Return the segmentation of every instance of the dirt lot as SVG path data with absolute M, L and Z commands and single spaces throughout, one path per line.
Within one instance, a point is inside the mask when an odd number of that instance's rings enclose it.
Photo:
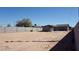
M 9 33 L 0 33 L 0 51 L 47 51 L 52 48 L 52 47 L 56 45 L 56 43 L 62 39 L 68 32 L 62 31 L 58 32 L 23 32 Z

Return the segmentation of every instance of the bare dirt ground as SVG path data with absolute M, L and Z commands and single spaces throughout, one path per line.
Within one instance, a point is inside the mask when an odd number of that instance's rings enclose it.
M 9 33 L 0 33 L 0 51 L 47 51 L 51 49 L 51 48 L 57 44 L 57 42 L 61 40 L 68 32 L 66 31 L 61 31 L 59 32 L 23 32 Z

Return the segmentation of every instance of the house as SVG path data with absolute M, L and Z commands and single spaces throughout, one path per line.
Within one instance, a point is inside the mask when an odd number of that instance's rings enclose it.
M 70 30 L 70 28 L 69 24 L 59 24 L 55 26 L 54 27 L 54 31 L 66 31 Z
M 45 25 L 47 26 L 42 26 L 43 30 L 41 31 L 50 32 L 54 31 L 54 26 L 50 25 Z
M 58 31 L 67 31 L 71 29 L 72 28 L 68 25 L 70 24 L 60 24 L 53 26 L 54 25 L 50 25 L 42 26 L 43 30 L 41 30 L 47 32 Z

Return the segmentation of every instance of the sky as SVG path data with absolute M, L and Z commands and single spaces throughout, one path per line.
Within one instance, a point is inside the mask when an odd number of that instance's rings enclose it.
M 71 26 L 75 26 L 78 21 L 78 8 L 76 7 L 0 7 L 0 26 L 3 26 L 9 24 L 14 25 L 17 23 L 15 22 L 24 18 L 29 18 L 32 22 L 33 24 L 42 25 L 46 25 L 51 24 L 49 25 L 63 24 L 69 24 Z

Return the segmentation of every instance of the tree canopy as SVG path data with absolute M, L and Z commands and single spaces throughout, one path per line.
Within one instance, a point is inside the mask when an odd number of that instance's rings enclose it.
M 32 21 L 31 20 L 27 18 L 23 18 L 23 19 L 16 22 L 16 26 L 19 27 L 32 27 Z

